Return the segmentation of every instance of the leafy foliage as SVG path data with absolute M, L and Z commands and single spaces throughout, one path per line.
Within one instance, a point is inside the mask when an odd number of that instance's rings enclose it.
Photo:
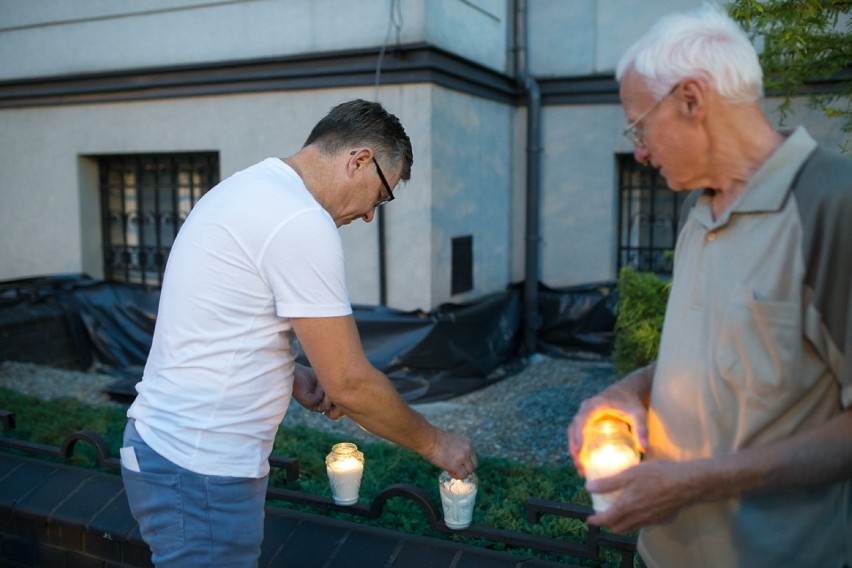
M 791 96 L 809 92 L 809 106 L 821 109 L 828 116 L 844 120 L 843 132 L 852 133 L 852 27 L 852 0 L 734 0 L 727 5 L 730 15 L 741 23 L 756 45 L 764 45 L 759 57 L 764 70 L 765 91 L 784 96 L 784 101 L 779 109 L 783 120 L 790 113 Z M 813 90 L 819 82 L 830 82 L 834 88 Z M 848 150 L 849 138 L 843 145 L 844 151 Z
M 666 305 L 671 283 L 663 281 L 651 272 L 638 272 L 629 267 L 623 267 L 620 272 L 617 283 L 618 294 L 616 328 L 616 338 L 613 356 L 613 363 L 616 373 L 625 374 L 656 359 L 658 352 Z

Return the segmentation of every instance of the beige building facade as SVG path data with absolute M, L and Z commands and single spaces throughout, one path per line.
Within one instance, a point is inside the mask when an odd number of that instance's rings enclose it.
M 68 2 L 0 0 L 0 245 L 0 281 L 71 272 L 156 284 L 156 268 L 173 232 L 206 179 L 200 172 L 221 179 L 262 159 L 296 153 L 313 124 L 337 103 L 356 97 L 377 100 L 400 117 L 413 142 L 415 158 L 411 181 L 398 190 L 398 199 L 382 210 L 382 221 L 342 228 L 352 302 L 427 310 L 446 302 L 470 302 L 533 276 L 551 288 L 614 279 L 620 266 L 630 262 L 629 246 L 648 240 L 630 224 L 625 190 L 631 146 L 620 134 L 625 125 L 613 73 L 622 51 L 664 12 L 698 6 L 698 0 L 368 0 L 355 4 L 341 0 L 157 0 Z M 145 165 L 162 158 L 171 176 L 171 213 L 145 202 L 142 192 Z M 833 146 L 842 140 L 840 126 L 798 103 L 789 125 L 804 124 L 818 141 Z M 110 206 L 110 167 L 120 170 L 128 162 L 140 169 L 135 185 L 122 185 L 123 205 Z M 140 250 L 148 265 L 118 274 L 115 267 L 139 262 Z M 209 161 L 198 171 L 192 169 L 200 156 Z

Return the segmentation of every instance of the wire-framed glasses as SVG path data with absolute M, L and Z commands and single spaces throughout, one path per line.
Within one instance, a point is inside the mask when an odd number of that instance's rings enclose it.
M 644 147 L 644 140 L 643 135 L 639 128 L 641 122 L 660 106 L 662 102 L 676 91 L 680 84 L 681 83 L 676 83 L 668 93 L 659 99 L 647 110 L 627 126 L 627 128 L 623 131 L 623 135 L 635 146 L 640 147 Z

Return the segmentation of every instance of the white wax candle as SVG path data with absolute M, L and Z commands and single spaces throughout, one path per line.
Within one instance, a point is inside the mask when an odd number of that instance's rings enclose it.
M 453 479 L 447 487 L 447 490 L 455 496 L 462 497 L 468 496 L 476 491 L 476 487 L 466 483 L 461 480 Z
M 474 505 L 477 489 L 477 485 L 460 480 L 452 479 L 447 483 L 440 484 L 440 492 L 444 513 L 445 524 L 452 529 L 462 529 L 466 528 L 471 524 Z
M 363 470 L 363 463 L 354 457 L 346 457 L 327 464 L 327 471 L 329 478 L 333 496 L 335 503 L 342 505 L 349 505 L 357 503 Z
M 607 444 L 588 453 L 588 458 L 584 465 L 587 479 L 595 479 L 614 475 L 639 462 L 638 457 L 633 449 L 623 445 Z
M 601 447 L 589 452 L 584 463 L 586 478 L 592 480 L 617 474 L 634 465 L 639 464 L 639 455 L 631 448 L 623 445 L 607 444 Z M 591 493 L 594 510 L 599 513 L 606 511 L 612 506 L 620 494 L 620 490 L 608 493 Z

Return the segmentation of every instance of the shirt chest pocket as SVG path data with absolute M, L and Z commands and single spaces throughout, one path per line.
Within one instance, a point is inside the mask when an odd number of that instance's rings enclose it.
M 798 391 L 797 385 L 801 355 L 801 321 L 799 303 L 790 301 L 766 301 L 756 298 L 751 289 L 739 288 L 734 294 L 721 315 L 715 359 L 720 376 L 738 392 L 769 399 L 787 396 Z

